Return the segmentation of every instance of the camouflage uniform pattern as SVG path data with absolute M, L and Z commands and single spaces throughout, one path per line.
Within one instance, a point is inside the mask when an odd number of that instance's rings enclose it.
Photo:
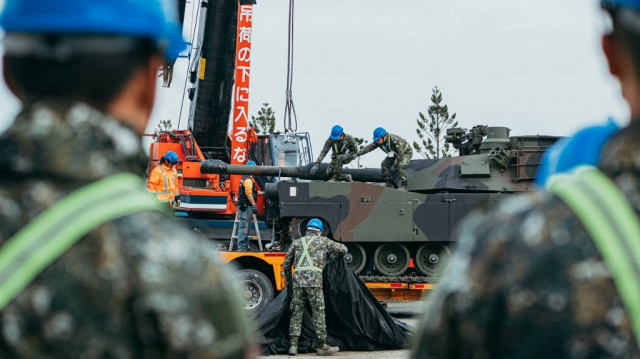
M 547 192 L 536 192 L 506 200 L 490 213 L 478 213 L 461 225 L 458 247 L 420 323 L 421 332 L 417 337 L 413 358 L 596 358 L 640 358 L 639 344 L 635 340 L 629 318 L 608 268 L 592 240 L 579 220 L 559 198 Z M 637 160 L 640 156 L 640 121 L 636 121 L 610 139 L 602 152 L 599 168 L 612 179 L 626 196 L 636 213 L 640 213 L 640 165 Z
M 406 186 L 407 180 L 407 166 L 408 166 L 413 154 L 411 147 L 405 140 L 398 136 L 387 132 L 387 139 L 381 146 L 376 142 L 371 143 L 359 151 L 356 155 L 361 156 L 370 152 L 377 148 L 381 149 L 386 153 L 393 156 L 386 157 L 381 163 L 381 168 L 383 177 L 388 187 L 393 187 L 393 177 L 390 169 L 395 165 L 401 183 Z
M 344 164 L 348 164 L 350 160 L 343 162 L 337 158 L 339 154 L 351 154 L 355 155 L 358 151 L 356 142 L 353 137 L 343 132 L 343 137 L 337 140 L 327 139 L 316 161 L 316 164 L 320 164 L 330 149 L 332 150 L 331 161 L 327 169 L 327 173 L 331 178 L 332 181 L 349 181 L 349 176 L 342 174 L 342 168 Z
M 289 333 L 290 337 L 299 337 L 301 333 L 302 319 L 305 301 L 308 297 L 312 313 L 313 323 L 316 329 L 316 336 L 319 341 L 326 341 L 327 335 L 326 328 L 325 305 L 322 288 L 307 287 L 305 288 L 298 288 L 294 289 L 290 307 L 291 312 L 290 327 Z
M 214 246 L 160 213 L 140 213 L 121 217 L 97 227 L 51 264 L 0 313 L 0 357 L 49 358 L 201 358 L 242 357 L 247 347 L 249 328 L 232 274 L 216 255 Z M 0 137 L 0 232 L 0 243 L 4 243 L 22 227 L 67 194 L 93 181 L 120 172 L 144 173 L 146 161 L 138 136 L 128 127 L 85 105 L 52 105 L 36 104 L 19 114 L 13 125 Z
M 290 307 L 291 311 L 290 336 L 295 337 L 300 336 L 304 306 L 307 296 L 309 299 L 318 340 L 322 341 L 326 340 L 325 309 L 324 298 L 322 290 L 322 272 L 330 255 L 334 253 L 341 255 L 348 253 L 346 246 L 314 233 L 309 233 L 305 236 L 293 242 L 288 251 L 283 264 L 283 268 L 288 288 L 293 288 L 293 295 Z M 308 253 L 313 263 L 301 263 L 305 265 L 311 265 L 318 268 L 318 270 L 295 270 L 292 278 L 291 271 L 293 264 L 298 265 L 303 254 L 303 239 L 308 245 Z

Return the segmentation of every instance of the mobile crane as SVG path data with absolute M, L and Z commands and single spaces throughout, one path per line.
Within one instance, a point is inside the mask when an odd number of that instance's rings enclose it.
M 174 208 L 176 216 L 196 231 L 214 240 L 228 242 L 232 233 L 240 175 L 201 174 L 199 165 L 206 160 L 216 159 L 230 164 L 241 165 L 252 159 L 261 165 L 284 166 L 305 166 L 313 159 L 309 134 L 305 132 L 288 132 L 257 135 L 248 125 L 248 112 L 252 25 L 254 0 L 200 0 L 198 4 L 198 38 L 190 58 L 188 77 L 191 86 L 186 93 L 191 102 L 187 130 L 156 131 L 149 153 L 149 174 L 158 163 L 161 157 L 168 151 L 174 151 L 180 158 L 177 166 L 180 199 L 179 206 Z M 230 252 L 219 252 L 225 261 L 236 263 L 241 269 L 240 276 L 244 278 L 246 309 L 257 309 L 273 298 L 274 290 L 280 290 L 284 287 L 281 266 L 285 253 L 262 253 L 242 254 Z M 271 241 L 281 232 L 280 223 L 259 221 L 263 241 Z M 184 19 L 187 0 L 178 0 L 180 19 Z M 261 196 L 257 201 L 260 217 L 264 214 L 265 200 Z M 276 177 L 263 177 L 258 179 L 261 186 L 268 182 L 278 181 Z

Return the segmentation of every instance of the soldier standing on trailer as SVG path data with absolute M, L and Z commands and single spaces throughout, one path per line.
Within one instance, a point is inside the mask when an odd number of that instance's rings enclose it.
M 237 206 L 238 226 L 238 235 L 237 251 L 249 251 L 249 242 L 248 235 L 252 218 L 257 212 L 256 195 L 264 195 L 264 192 L 257 189 L 255 181 L 253 177 L 249 175 L 246 175 L 241 178 L 239 189 Z M 244 165 L 249 166 L 256 166 L 255 161 L 249 161 Z
M 327 169 L 327 174 L 331 176 L 329 181 L 332 182 L 344 181 L 353 182 L 350 174 L 342 175 L 342 166 L 349 163 L 353 158 L 357 152 L 357 143 L 352 136 L 346 134 L 341 126 L 336 125 L 332 128 L 330 137 L 326 140 L 323 148 L 309 173 L 313 175 L 318 172 L 318 167 L 330 149 L 332 150 L 331 161 Z
M 372 151 L 378 147 L 382 150 L 389 156 L 382 161 L 381 166 L 382 174 L 386 183 L 386 187 L 394 188 L 393 179 L 391 171 L 392 166 L 396 166 L 397 174 L 401 182 L 399 188 L 403 190 L 407 190 L 407 178 L 406 169 L 412 157 L 413 153 L 410 145 L 402 138 L 396 135 L 389 133 L 382 127 L 377 127 L 373 133 L 373 142 L 357 152 L 356 156 L 361 156 Z
M 287 291 L 293 294 L 291 302 L 290 341 L 289 355 L 297 355 L 298 339 L 301 333 L 302 317 L 306 300 L 308 297 L 311 306 L 313 319 L 316 330 L 317 338 L 316 346 L 318 355 L 332 355 L 338 352 L 339 348 L 329 346 L 326 342 L 327 336 L 325 318 L 325 308 L 323 292 L 323 270 L 330 255 L 334 253 L 343 256 L 347 253 L 347 249 L 344 245 L 331 240 L 321 235 L 323 230 L 323 224 L 319 219 L 315 218 L 308 221 L 306 235 L 298 240 L 294 240 L 287 253 L 283 264 L 283 268 L 286 280 Z M 295 262 L 294 274 L 292 279 L 291 269 Z

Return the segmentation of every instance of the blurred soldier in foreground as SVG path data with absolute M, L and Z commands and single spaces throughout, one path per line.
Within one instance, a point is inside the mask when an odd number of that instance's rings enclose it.
M 640 209 L 640 72 L 640 0 L 604 0 L 602 5 L 613 26 L 601 41 L 611 74 L 621 82 L 622 95 L 630 106 L 631 123 L 616 133 L 615 125 L 596 126 L 581 131 L 546 155 L 542 182 L 550 189 L 505 200 L 492 212 L 474 215 L 461 225 L 458 246 L 422 319 L 413 358 L 640 358 L 640 225 L 637 220 Z M 547 177 L 560 171 L 566 174 Z
M 378 147 L 385 152 L 388 157 L 381 162 L 381 170 L 387 187 L 395 188 L 392 173 L 390 168 L 395 165 L 400 181 L 400 189 L 406 190 L 407 186 L 407 178 L 406 169 L 412 157 L 413 152 L 410 145 L 403 139 L 396 135 L 389 133 L 382 127 L 377 127 L 373 133 L 373 142 L 357 152 L 357 156 L 361 156 L 372 151 Z
M 332 128 L 330 137 L 325 142 L 324 146 L 310 171 L 312 175 L 317 173 L 319 164 L 320 164 L 330 149 L 332 150 L 331 161 L 327 169 L 327 174 L 331 176 L 330 182 L 346 181 L 352 182 L 351 174 L 342 175 L 342 166 L 349 163 L 353 158 L 357 152 L 357 143 L 352 136 L 346 134 L 341 126 L 336 125 Z
M 0 358 L 240 358 L 254 355 L 248 339 L 248 326 L 231 274 L 217 258 L 212 244 L 173 222 L 156 199 L 147 194 L 141 177 L 147 162 L 139 142 L 155 102 L 156 72 L 165 59 L 173 62 L 183 45 L 179 29 L 166 19 L 159 0 L 10 0 L 0 16 L 0 26 L 5 30 L 3 67 L 6 84 L 24 105 L 12 126 L 0 137 L 0 224 Z
M 325 343 L 327 336 L 325 318 L 325 305 L 323 291 L 323 270 L 330 255 L 334 253 L 343 256 L 347 253 L 347 247 L 322 236 L 323 226 L 320 220 L 314 218 L 308 222 L 306 235 L 300 239 L 294 240 L 287 253 L 283 265 L 283 269 L 286 280 L 287 291 L 294 294 L 291 301 L 290 342 L 289 355 L 297 355 L 298 339 L 301 333 L 302 317 L 307 297 L 310 303 L 314 323 L 317 335 L 317 355 L 333 355 L 339 351 L 339 347 L 332 347 Z M 295 262 L 293 279 L 290 271 Z
M 179 200 L 178 187 L 178 178 L 175 166 L 178 162 L 178 155 L 173 151 L 169 151 L 159 160 L 159 165 L 155 167 L 149 176 L 147 183 L 147 188 L 150 193 L 155 193 L 159 201 L 167 203 L 172 207 Z

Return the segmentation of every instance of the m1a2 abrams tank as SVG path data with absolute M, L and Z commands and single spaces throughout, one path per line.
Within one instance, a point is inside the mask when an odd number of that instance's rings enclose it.
M 398 281 L 432 281 L 449 257 L 456 224 L 473 209 L 491 204 L 509 195 L 534 189 L 533 179 L 544 151 L 559 138 L 552 136 L 509 136 L 510 129 L 503 127 L 476 126 L 469 131 L 457 128 L 447 130 L 446 140 L 461 153 L 457 157 L 412 160 L 408 168 L 408 191 L 385 187 L 378 182 L 383 182 L 380 169 L 344 169 L 344 173 L 352 174 L 354 182 L 327 182 L 326 163 L 314 176 L 309 173 L 310 167 L 240 166 L 210 160 L 202 162 L 201 169 L 202 174 L 249 174 L 266 178 L 266 222 L 289 230 L 283 231 L 289 239 L 303 235 L 308 219 L 319 218 L 324 222 L 325 235 L 348 246 L 349 252 L 346 258 L 352 270 L 367 279 Z M 273 177 L 286 178 L 278 181 Z

